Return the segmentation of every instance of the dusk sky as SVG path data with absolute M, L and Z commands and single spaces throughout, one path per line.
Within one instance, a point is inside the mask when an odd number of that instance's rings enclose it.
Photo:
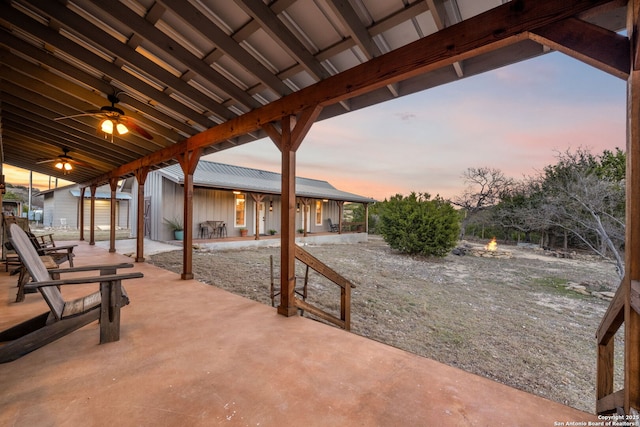
M 625 148 L 626 82 L 558 53 L 552 53 L 545 56 L 425 91 L 314 124 L 297 153 L 297 176 L 326 180 L 342 190 L 382 200 L 397 193 L 424 192 L 449 198 L 459 195 L 464 186 L 462 174 L 467 168 L 487 166 L 500 169 L 508 176 L 517 179 L 534 174 L 545 166 L 554 163 L 557 152 L 584 147 L 596 155 L 606 149 Z M 280 153 L 270 139 L 265 139 L 205 157 L 206 160 L 280 172 Z M 4 168 L 7 183 L 28 185 L 28 172 L 24 171 L 15 176 L 9 167 Z M 48 189 L 48 179 L 34 173 L 34 186 Z

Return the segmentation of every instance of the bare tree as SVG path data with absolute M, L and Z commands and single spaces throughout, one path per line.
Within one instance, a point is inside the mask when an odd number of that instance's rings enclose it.
M 543 198 L 541 190 L 541 183 L 539 177 L 529 177 L 519 181 L 515 182 L 502 194 L 500 202 L 492 211 L 494 221 L 501 227 L 507 230 L 513 230 L 524 234 L 524 242 L 531 242 L 531 233 L 545 230 L 549 225 L 547 220 L 541 209 Z
M 560 154 L 558 164 L 545 169 L 544 190 L 544 199 L 541 210 L 550 225 L 561 228 L 575 237 L 596 254 L 613 259 L 620 277 L 624 277 L 624 259 L 622 252 L 625 231 L 624 218 L 625 195 L 623 182 L 599 173 L 597 160 L 583 149 L 573 153 L 568 152 Z
M 466 185 L 465 189 L 461 195 L 454 198 L 451 202 L 455 205 L 461 207 L 467 213 L 462 224 L 462 236 L 464 236 L 466 226 L 473 217 L 483 210 L 495 205 L 500 201 L 501 195 L 507 191 L 513 183 L 512 179 L 505 176 L 501 170 L 495 168 L 483 167 L 477 168 L 468 168 L 462 175 Z

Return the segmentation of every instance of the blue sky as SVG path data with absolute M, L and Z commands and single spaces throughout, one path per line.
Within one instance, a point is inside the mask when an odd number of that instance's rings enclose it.
M 625 146 L 626 82 L 559 53 L 552 53 L 547 55 L 327 120 L 314 124 L 297 153 L 297 176 L 327 180 L 337 188 L 381 200 L 397 193 L 406 194 L 412 191 L 424 192 L 449 198 L 459 194 L 465 185 L 461 177 L 466 168 L 486 166 L 500 169 L 507 175 L 515 179 L 534 174 L 545 166 L 554 163 L 557 151 L 587 147 L 594 153 Z M 208 160 L 280 172 L 280 154 L 269 138 L 204 157 Z M 12 168 L 5 167 L 6 181 L 13 184 L 28 185 L 28 171 L 12 172 Z M 34 173 L 34 187 L 48 188 L 47 178 Z

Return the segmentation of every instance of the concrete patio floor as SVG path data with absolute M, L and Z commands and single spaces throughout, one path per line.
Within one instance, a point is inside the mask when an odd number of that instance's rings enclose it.
M 0 425 L 5 426 L 288 426 L 553 426 L 557 423 L 597 421 L 597 417 L 309 319 L 298 317 L 287 318 L 275 314 L 277 310 L 194 280 L 182 281 L 176 274 L 139 262 L 134 269 L 143 272 L 146 278 L 128 281 L 125 285 L 132 303 L 122 310 L 121 340 L 100 346 L 98 324 L 91 324 L 13 362 L 0 365 Z M 16 276 L 0 273 L 0 330 L 47 310 L 40 294 L 27 294 L 25 302 L 14 304 Z M 132 259 L 82 242 L 76 250 L 76 265 L 117 263 Z M 62 291 L 67 295 L 88 293 L 88 284 Z M 268 287 L 263 278 L 246 277 L 247 285 Z

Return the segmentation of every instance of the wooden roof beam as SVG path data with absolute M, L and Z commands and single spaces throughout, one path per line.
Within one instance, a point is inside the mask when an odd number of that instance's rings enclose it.
M 610 74 L 622 79 L 627 80 L 629 76 L 631 63 L 630 52 L 630 43 L 628 38 L 603 28 L 575 18 L 571 18 L 557 22 L 530 31 L 529 38 L 541 44 L 549 47 L 581 61 Z
M 305 46 L 300 43 L 297 39 L 271 9 L 261 1 L 235 0 L 235 2 L 241 9 L 255 20 L 259 22 L 264 31 L 268 32 L 272 38 L 278 42 L 280 46 L 294 58 L 297 62 L 301 64 L 306 71 L 317 80 L 321 80 L 330 76 L 328 72 Z
M 239 45 L 235 40 L 207 18 L 191 4 L 182 0 L 159 0 L 167 7 L 187 22 L 191 23 L 198 31 L 214 43 L 222 53 L 232 59 L 248 72 L 254 75 L 265 86 L 281 96 L 291 93 L 290 89 L 268 69 L 248 52 Z
M 136 52 L 136 48 L 145 38 L 136 32 L 129 39 L 129 43 L 123 43 L 106 33 L 95 25 L 68 9 L 52 2 L 46 0 L 37 2 L 37 7 L 66 26 L 92 40 L 101 40 L 102 46 L 109 46 L 110 53 L 125 63 L 145 73 L 157 81 L 172 88 L 189 97 L 192 102 L 201 106 L 201 111 L 193 111 L 200 114 L 204 109 L 208 109 L 220 117 L 227 119 L 236 116 L 230 110 L 217 103 L 164 68 Z M 150 23 L 134 14 L 141 21 L 148 25 Z M 127 9 L 124 7 L 115 8 L 109 5 L 108 9 Z M 131 20 L 128 20 L 129 25 L 134 26 Z
M 516 43 L 529 37 L 529 31 L 563 20 L 600 5 L 608 4 L 612 0 L 568 0 L 561 2 L 554 0 L 537 0 L 533 1 L 513 1 L 447 28 L 331 77 L 241 116 L 204 131 L 182 142 L 120 167 L 94 181 L 100 183 L 108 181 L 109 177 L 124 175 L 144 166 L 151 166 L 175 157 L 178 153 L 212 145 L 259 129 L 265 124 L 296 114 L 315 105 L 326 106 L 372 91 L 393 83 L 450 65 L 455 62 Z
M 191 119 L 195 122 L 207 127 L 216 126 L 215 122 L 191 109 L 167 95 L 148 85 L 142 84 L 140 80 L 112 63 L 76 44 L 69 39 L 46 27 L 13 8 L 6 8 L 3 12 L 5 18 L 11 21 L 12 25 L 23 29 L 64 52 L 73 52 L 76 59 L 84 63 L 89 64 L 109 76 L 147 96 L 151 99 L 155 99 L 164 105 L 182 115 Z

